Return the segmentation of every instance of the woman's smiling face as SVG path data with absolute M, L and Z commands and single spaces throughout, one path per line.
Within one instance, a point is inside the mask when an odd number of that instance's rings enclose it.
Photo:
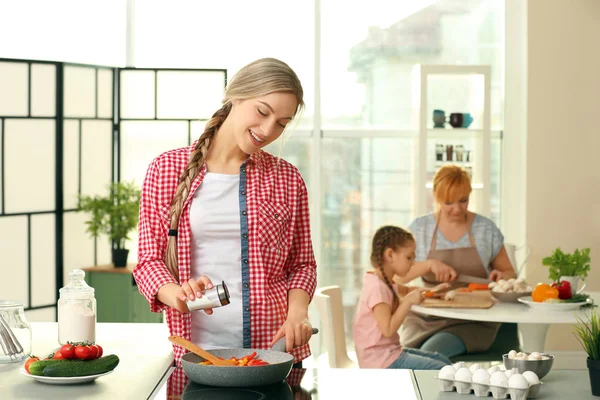
M 251 154 L 268 145 L 281 136 L 286 126 L 293 118 L 298 107 L 298 102 L 296 96 L 290 92 L 274 92 L 263 96 L 244 100 L 232 100 L 232 109 L 229 116 L 231 118 L 234 135 L 237 144 L 242 151 L 247 154 Z

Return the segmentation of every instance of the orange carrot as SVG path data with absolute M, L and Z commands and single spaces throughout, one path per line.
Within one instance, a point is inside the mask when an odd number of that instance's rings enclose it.
M 475 291 L 478 290 L 489 290 L 489 285 L 487 284 L 483 284 L 471 283 L 468 285 L 468 289 Z

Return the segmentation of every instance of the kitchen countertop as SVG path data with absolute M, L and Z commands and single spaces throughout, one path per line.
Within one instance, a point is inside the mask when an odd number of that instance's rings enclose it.
M 567 399 L 580 400 L 588 400 L 598 399 L 598 397 L 592 396 L 588 370 L 551 370 L 542 380 L 543 384 L 538 395 L 538 399 L 551 400 L 563 400 Z M 427 400 L 482 399 L 481 397 L 477 397 L 473 394 L 469 395 L 463 395 L 459 394 L 455 391 L 451 392 L 443 392 L 439 390 L 439 384 L 436 378 L 438 371 L 426 371 L 420 370 L 414 372 L 420 394 L 420 399 Z M 490 396 L 483 399 L 493 399 Z
M 169 334 L 167 325 L 159 323 L 97 323 L 96 341 L 103 347 L 104 355 L 115 354 L 119 356 L 120 362 L 116 369 L 111 374 L 98 378 L 95 382 L 75 385 L 53 385 L 41 383 L 19 373 L 24 363 L 0 364 L 0 396 L 3 400 L 22 399 L 109 399 L 113 400 L 128 399 L 147 399 L 153 392 L 161 380 L 170 373 L 173 360 L 172 346 L 168 339 Z M 58 347 L 58 323 L 32 322 L 32 354 L 45 357 Z

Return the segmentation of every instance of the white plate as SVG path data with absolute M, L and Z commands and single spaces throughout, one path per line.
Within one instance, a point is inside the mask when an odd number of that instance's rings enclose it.
M 588 298 L 585 302 L 569 303 L 563 303 L 541 302 L 534 302 L 531 296 L 527 296 L 518 298 L 518 301 L 527 305 L 533 308 L 535 308 L 553 311 L 567 311 L 574 310 L 584 305 L 592 303 L 592 300 Z
M 63 385 L 84 383 L 93 381 L 98 378 L 109 374 L 113 372 L 113 370 L 100 374 L 86 376 L 70 377 L 52 377 L 33 375 L 29 374 L 23 367 L 19 370 L 21 374 L 38 381 L 43 383 Z

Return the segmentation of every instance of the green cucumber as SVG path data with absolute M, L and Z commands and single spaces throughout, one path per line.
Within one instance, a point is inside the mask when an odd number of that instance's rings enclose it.
M 66 362 L 68 360 L 61 359 L 57 360 L 53 359 L 48 359 L 50 360 L 39 360 L 34 362 L 30 364 L 29 369 L 29 373 L 32 375 L 43 375 L 43 370 L 48 366 L 54 364 Z
M 117 367 L 119 360 L 118 355 L 109 355 L 93 360 L 70 360 L 67 362 L 50 365 L 43 369 L 43 375 L 50 377 L 71 377 L 95 375 L 105 373 L 110 371 Z

